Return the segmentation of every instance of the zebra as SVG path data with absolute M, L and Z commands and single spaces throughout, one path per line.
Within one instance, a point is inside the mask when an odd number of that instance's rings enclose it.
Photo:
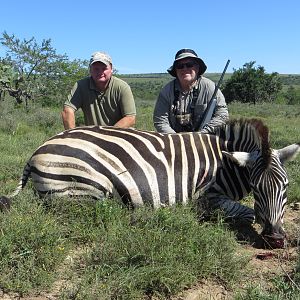
M 259 119 L 241 119 L 229 121 L 215 130 L 215 134 L 202 134 L 198 132 L 188 132 L 172 134 L 163 134 L 152 131 L 144 131 L 131 128 L 125 129 L 110 127 L 93 126 L 77 127 L 57 134 L 40 146 L 33 154 L 25 166 L 22 177 L 15 191 L 8 197 L 1 197 L 2 205 L 10 206 L 10 198 L 15 197 L 25 186 L 30 176 L 37 193 L 43 197 L 52 195 L 63 196 L 81 196 L 87 195 L 97 199 L 112 197 L 121 199 L 125 204 L 135 207 L 146 205 L 156 208 L 177 204 L 185 204 L 205 194 L 211 208 L 224 210 L 225 215 L 234 218 L 243 217 L 251 222 L 256 221 L 262 226 L 262 235 L 275 247 L 283 247 L 286 235 L 283 226 L 283 220 L 287 196 L 288 176 L 283 164 L 289 159 L 293 159 L 300 151 L 300 143 L 295 143 L 278 150 L 270 148 L 268 127 Z M 252 191 L 254 196 L 254 209 L 242 205 L 238 202 Z

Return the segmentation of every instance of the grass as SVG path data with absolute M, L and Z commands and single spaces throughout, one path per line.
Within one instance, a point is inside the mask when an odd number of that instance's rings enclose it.
M 193 206 L 159 209 L 154 211 L 146 207 L 132 211 L 125 209 L 116 201 L 95 202 L 88 198 L 77 201 L 67 199 L 55 199 L 45 202 L 37 198 L 29 185 L 14 201 L 10 212 L 0 213 L 0 289 L 25 295 L 52 289 L 58 279 L 66 283 L 61 285 L 60 299 L 141 299 L 146 298 L 167 299 L 195 283 L 201 278 L 212 278 L 230 286 L 242 277 L 248 257 L 236 255 L 237 243 L 232 231 L 228 230 L 221 220 L 215 223 L 198 223 Z M 63 129 L 58 110 L 52 110 L 37 108 L 28 113 L 21 108 L 15 109 L 10 102 L 0 102 L 0 148 L 2 162 L 0 176 L 0 194 L 8 194 L 15 188 L 25 163 L 35 149 L 45 140 Z M 270 128 L 272 145 L 277 148 L 283 147 L 291 143 L 300 142 L 300 106 L 260 104 L 255 106 L 245 104 L 235 103 L 229 105 L 229 110 L 232 117 L 261 117 Z M 270 292 L 258 287 L 249 287 L 249 291 L 242 296 L 237 294 L 237 299 L 279 299 L 289 288 L 281 278 L 274 283 L 274 290 Z M 288 192 L 289 202 L 300 201 L 300 157 L 286 165 L 290 179 L 290 186 Z M 153 100 L 137 100 L 137 129 L 154 130 L 152 123 Z M 295 279 L 299 283 L 299 270 L 300 262 L 298 259 Z M 296 299 L 296 291 L 290 290 L 290 299 Z
M 177 293 L 184 288 L 197 282 L 197 278 L 216 276 L 231 283 L 238 275 L 239 271 L 233 266 L 240 265 L 245 262 L 244 258 L 236 257 L 235 253 L 236 243 L 231 233 L 222 226 L 205 224 L 200 225 L 189 207 L 183 207 L 160 209 L 155 211 L 145 208 L 139 209 L 129 214 L 117 208 L 114 202 L 97 203 L 99 210 L 105 209 L 101 216 L 106 216 L 102 225 L 105 230 L 100 230 L 92 247 L 85 257 L 84 262 L 84 268 L 76 264 L 75 269 L 80 272 L 80 281 L 77 275 L 70 279 L 71 285 L 63 291 L 64 299 L 70 299 L 72 294 L 76 293 L 76 299 L 142 299 L 145 295 L 157 297 L 161 299 Z M 228 254 L 228 259 L 224 261 L 224 253 Z M 220 242 L 225 240 L 222 245 L 220 248 Z M 108 208 L 110 213 L 106 215 Z
M 30 193 L 25 192 L 21 199 L 18 199 L 18 203 L 7 213 L 1 214 L 0 223 L 1 232 L 0 247 L 0 261 L 1 269 L 0 286 L 5 290 L 17 291 L 23 293 L 37 289 L 42 289 L 50 287 L 54 280 L 56 267 L 61 263 L 67 252 L 67 241 L 63 236 L 60 226 L 55 217 L 45 212 L 43 208 Z
M 68 285 L 63 287 L 61 294 L 62 299 L 71 299 L 75 292 L 77 299 L 140 299 L 145 295 L 154 295 L 160 299 L 164 299 L 197 282 L 198 278 L 216 277 L 230 284 L 239 276 L 242 265 L 246 263 L 246 258 L 235 255 L 237 244 L 232 233 L 222 224 L 199 223 L 191 206 L 153 210 L 146 207 L 132 211 L 125 209 L 116 201 L 111 200 L 94 202 L 87 199 L 72 202 L 68 199 L 54 199 L 45 203 L 40 201 L 30 190 L 17 198 L 11 211 L 1 216 L 1 227 L 0 260 L 1 270 L 0 285 L 3 289 L 25 294 L 32 291 L 49 289 L 54 282 L 60 267 L 71 249 L 84 248 L 89 249 L 80 256 L 74 265 L 64 271 L 63 278 L 68 281 Z
M 300 297 L 300 291 L 294 285 L 292 286 L 280 278 L 275 278 L 272 280 L 274 288 L 271 292 L 266 289 L 263 285 L 254 286 L 250 284 L 246 290 L 246 292 L 241 292 L 236 294 L 235 300 L 279 300 L 283 299 L 290 300 L 298 300 Z

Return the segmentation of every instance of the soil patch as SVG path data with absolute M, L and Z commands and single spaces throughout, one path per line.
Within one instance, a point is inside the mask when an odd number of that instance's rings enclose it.
M 271 280 L 278 276 L 284 277 L 288 282 L 291 278 L 299 255 L 300 237 L 300 211 L 295 209 L 293 206 L 287 208 L 284 219 L 285 225 L 285 229 L 288 234 L 287 241 L 287 247 L 284 249 L 262 249 L 262 241 L 259 235 L 260 229 L 258 225 L 251 227 L 241 227 L 239 231 L 236 227 L 237 237 L 240 243 L 239 252 L 243 254 L 249 254 L 250 260 L 247 269 L 249 271 L 242 281 L 230 288 L 221 283 L 208 280 L 202 280 L 194 287 L 184 292 L 179 296 L 172 300 L 228 300 L 233 299 L 235 291 L 244 291 L 249 285 L 256 286 L 260 285 L 266 287 L 271 287 Z

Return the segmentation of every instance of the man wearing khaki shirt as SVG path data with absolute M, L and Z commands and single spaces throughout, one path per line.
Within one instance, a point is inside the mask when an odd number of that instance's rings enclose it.
M 228 109 L 222 92 L 218 89 L 215 96 L 216 102 L 211 118 L 207 123 L 203 124 L 205 113 L 211 102 L 215 91 L 215 83 L 202 75 L 207 68 L 202 59 L 198 57 L 196 53 L 190 49 L 181 49 L 176 53 L 174 63 L 167 71 L 175 78 L 163 87 L 159 95 L 154 109 L 153 120 L 156 130 L 161 133 L 169 133 L 182 132 L 199 131 L 202 133 L 213 133 L 214 127 L 224 124 L 228 119 Z

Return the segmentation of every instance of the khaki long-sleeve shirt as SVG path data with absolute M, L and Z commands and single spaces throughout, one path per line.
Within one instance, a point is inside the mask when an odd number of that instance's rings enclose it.
M 161 133 L 172 133 L 184 131 L 194 131 L 192 130 L 184 130 L 184 128 L 178 124 L 178 117 L 175 116 L 181 113 L 191 114 L 191 121 L 194 128 L 198 128 L 202 121 L 207 107 L 212 98 L 215 88 L 215 83 L 206 77 L 200 76 L 193 88 L 188 94 L 184 94 L 181 90 L 177 79 L 174 79 L 163 87 L 159 95 L 154 109 L 153 120 L 156 130 Z M 215 97 L 217 101 L 215 109 L 211 119 L 203 128 L 200 132 L 207 133 L 213 132 L 214 127 L 224 124 L 229 117 L 228 110 L 222 91 L 218 90 Z M 193 102 L 193 94 L 195 89 L 198 89 L 197 94 L 198 96 L 194 104 Z M 177 94 L 179 99 L 175 99 Z

